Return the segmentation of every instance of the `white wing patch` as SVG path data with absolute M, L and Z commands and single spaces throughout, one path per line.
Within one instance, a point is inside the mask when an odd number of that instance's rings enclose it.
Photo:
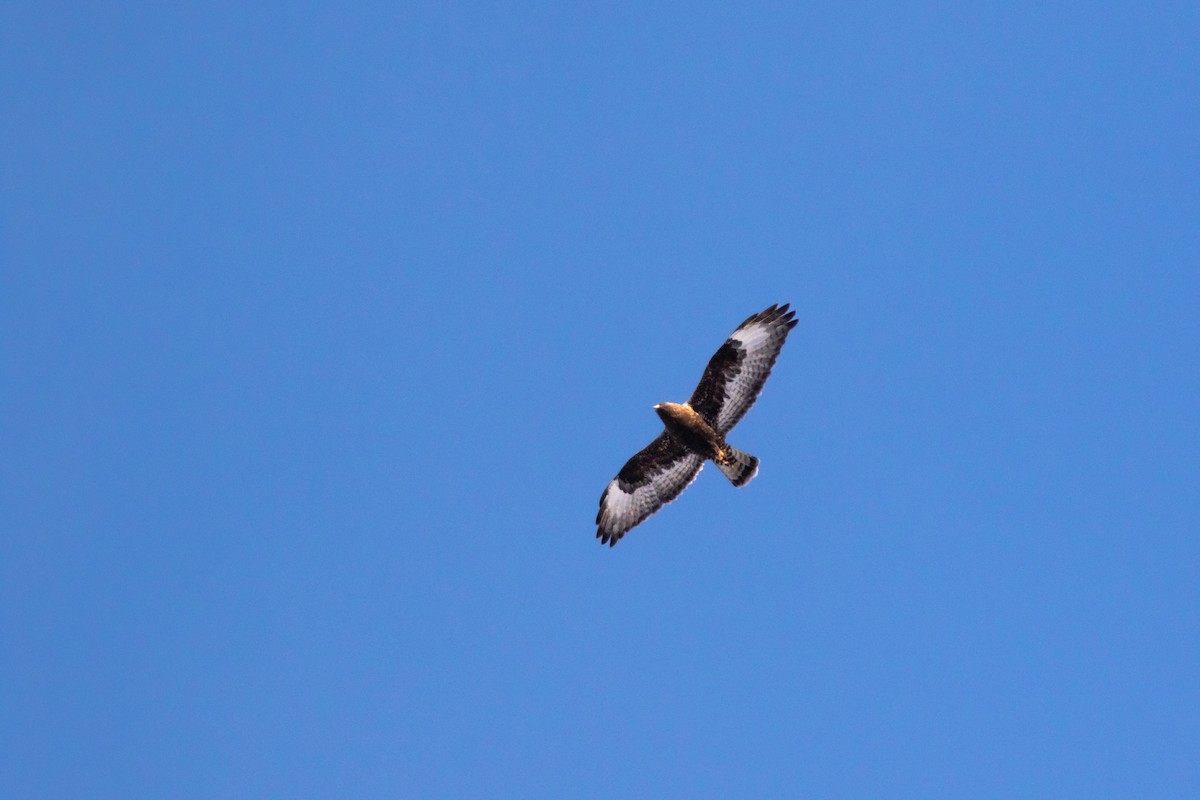
M 763 386 L 773 367 L 790 329 L 787 319 L 774 317 L 764 320 L 755 320 L 740 328 L 731 335 L 730 339 L 738 343 L 744 351 L 738 364 L 727 376 L 725 401 L 717 414 L 716 427 L 722 434 L 727 433 L 741 418 L 761 393 Z
M 754 322 L 748 326 L 737 329 L 730 337 L 743 345 L 747 351 L 753 352 L 761 348 L 764 343 L 768 342 L 775 336 L 776 326 L 760 322 Z
M 711 359 L 689 403 L 699 413 L 723 436 L 731 430 L 753 404 L 760 393 L 790 330 L 796 325 L 795 313 L 786 305 L 771 307 L 746 319 L 731 335 Z
M 627 532 L 675 498 L 696 479 L 703 466 L 704 459 L 700 455 L 684 452 L 661 468 L 650 467 L 641 481 L 631 482 L 623 481 L 619 476 L 610 481 L 602 496 L 597 520 L 599 536 L 603 542 L 613 544 Z

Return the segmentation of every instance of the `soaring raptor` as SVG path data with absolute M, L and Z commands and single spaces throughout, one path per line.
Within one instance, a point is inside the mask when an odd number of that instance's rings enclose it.
M 730 446 L 724 439 L 758 397 L 790 330 L 798 323 L 787 305 L 771 307 L 746 319 L 714 354 L 691 398 L 685 404 L 663 403 L 653 406 L 666 429 L 650 444 L 631 458 L 606 488 L 600 500 L 597 536 L 602 542 L 613 546 L 623 535 L 680 494 L 696 478 L 706 460 L 712 460 L 736 487 L 745 486 L 758 472 L 759 459 Z

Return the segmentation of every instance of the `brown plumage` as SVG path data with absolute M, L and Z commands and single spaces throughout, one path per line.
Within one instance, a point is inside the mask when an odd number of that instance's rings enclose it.
M 738 488 L 756 476 L 760 460 L 733 447 L 724 438 L 757 399 L 790 330 L 797 324 L 794 313 L 786 305 L 771 307 L 746 319 L 731 335 L 710 360 L 699 383 L 687 404 L 661 403 L 654 407 L 666 429 L 649 445 L 630 459 L 604 490 L 596 520 L 600 542 L 614 545 L 624 534 L 681 493 L 696 478 L 706 460 L 712 460 Z

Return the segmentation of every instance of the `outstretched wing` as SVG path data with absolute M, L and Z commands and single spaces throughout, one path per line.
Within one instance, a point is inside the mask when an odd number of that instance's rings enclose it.
M 703 465 L 703 457 L 687 450 L 664 431 L 652 443 L 632 457 L 608 485 L 601 497 L 596 521 L 598 526 L 597 536 L 602 542 L 612 546 L 627 532 L 680 494 L 697 476 Z
M 771 307 L 748 318 L 736 329 L 710 360 L 689 404 L 722 436 L 729 432 L 744 415 L 759 395 L 789 332 L 797 324 L 794 311 L 788 311 L 789 305 Z

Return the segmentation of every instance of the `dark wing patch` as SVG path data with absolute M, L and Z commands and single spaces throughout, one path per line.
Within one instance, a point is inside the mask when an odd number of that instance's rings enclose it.
M 697 476 L 703 466 L 704 458 L 687 450 L 665 432 L 631 458 L 607 486 L 601 498 L 596 520 L 598 527 L 597 536 L 602 542 L 612 546 L 627 532 L 680 494 Z
M 731 335 L 710 360 L 689 404 L 722 436 L 728 433 L 753 404 L 760 393 L 790 330 L 797 324 L 794 311 L 788 311 L 789 305 L 771 307 L 746 319 Z

